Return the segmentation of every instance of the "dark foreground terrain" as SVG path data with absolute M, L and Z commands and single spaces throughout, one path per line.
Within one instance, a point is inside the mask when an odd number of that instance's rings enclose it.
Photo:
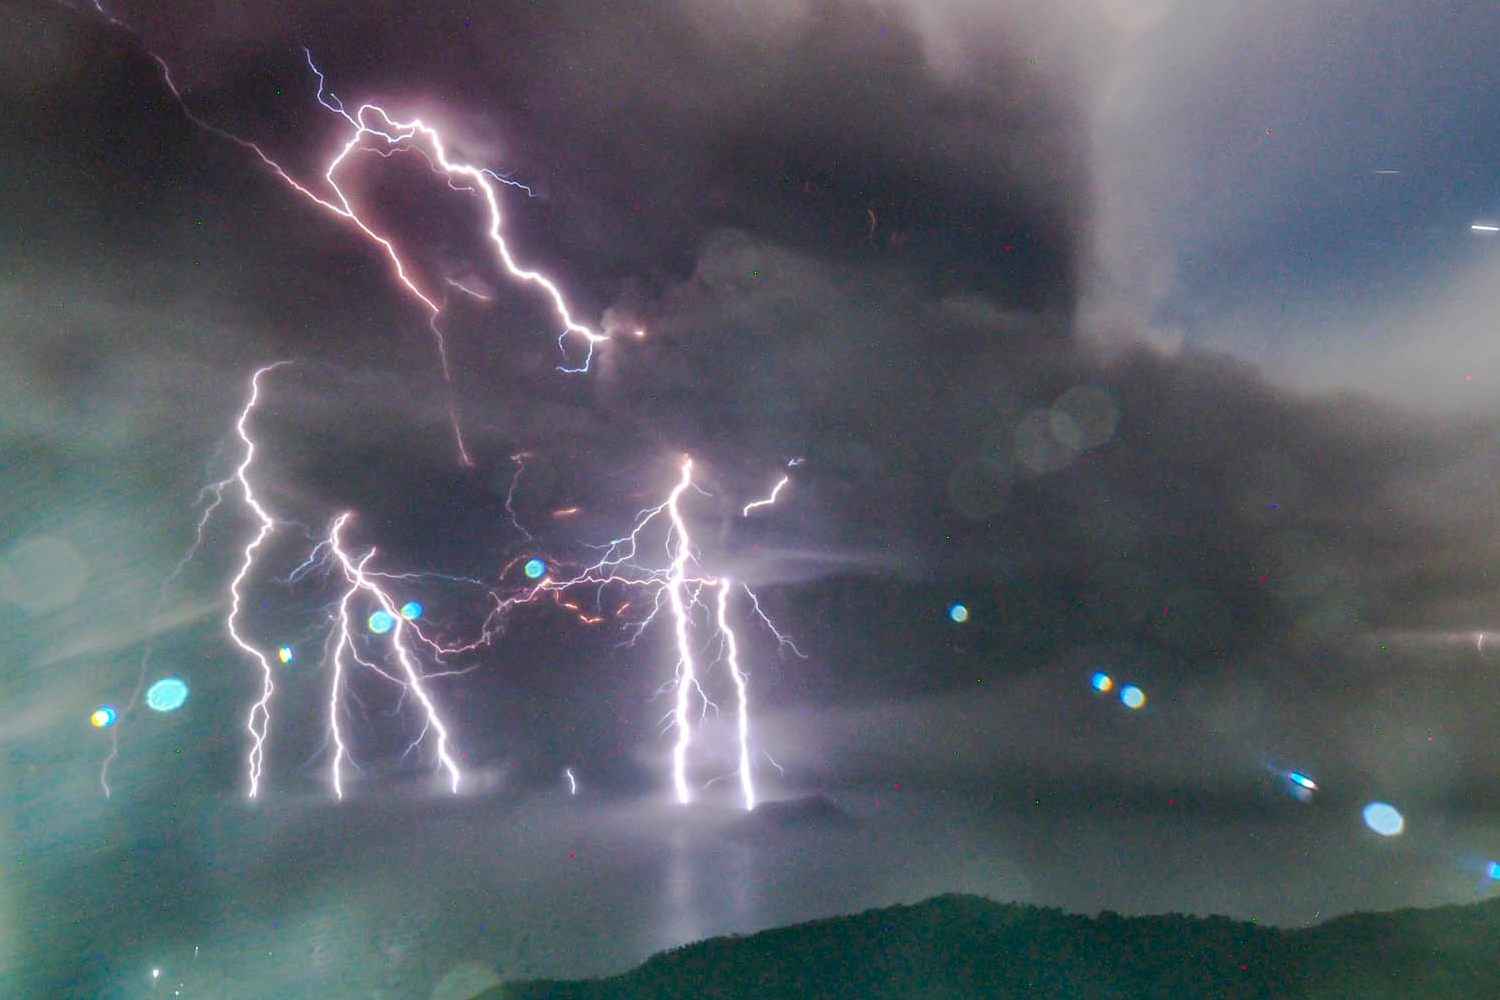
M 741 936 L 711 939 L 660 954 L 625 974 L 596 980 L 512 982 L 488 991 L 475 1000 L 706 1000 L 712 998 L 841 998 L 879 1000 L 986 997 L 1040 1000 L 1188 1000 L 1192 998 L 1290 1000 L 1465 1000 L 1500 996 L 1500 898 L 1472 905 L 1345 916 L 1308 929 L 1285 931 L 1215 917 L 1204 919 L 1175 915 L 1126 918 L 1106 912 L 1095 918 L 970 896 L 946 895 L 908 906 L 898 906 Z

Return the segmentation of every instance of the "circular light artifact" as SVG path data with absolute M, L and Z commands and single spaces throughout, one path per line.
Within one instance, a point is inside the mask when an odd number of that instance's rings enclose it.
M 370 615 L 367 624 L 370 631 L 376 634 L 383 634 L 391 630 L 395 623 L 395 619 L 390 614 L 383 610 L 378 610 Z
M 278 650 L 278 659 L 284 664 L 290 663 L 295 656 L 291 647 L 283 645 Z
M 1143 692 L 1137 685 L 1127 685 L 1120 690 L 1120 700 L 1127 707 L 1133 709 L 1139 709 L 1145 704 L 1146 698 Z
M 152 709 L 159 712 L 165 712 L 177 709 L 186 701 L 188 694 L 188 686 L 178 678 L 163 678 L 152 685 L 146 695 L 146 704 Z
M 104 705 L 91 714 L 91 723 L 96 727 L 103 728 L 113 724 L 117 717 L 115 709 L 112 706 Z
M 955 603 L 948 609 L 948 615 L 953 622 L 962 623 L 967 621 L 969 617 L 969 612 L 965 605 L 961 603 Z
M 534 558 L 527 561 L 524 566 L 524 572 L 527 577 L 534 580 L 540 578 L 546 570 L 544 562 L 539 559 Z
M 1100 692 L 1108 692 L 1114 687 L 1114 681 L 1107 673 L 1101 672 L 1095 672 L 1090 679 L 1091 686 L 1096 690 Z
M 1381 802 L 1372 802 L 1363 808 L 1363 817 L 1367 825 L 1373 830 L 1383 836 L 1396 836 L 1404 830 L 1404 820 L 1400 813 L 1391 805 Z
M 402 618 L 409 621 L 418 618 L 422 614 L 423 608 L 421 604 L 414 601 L 409 601 L 400 608 L 400 614 Z

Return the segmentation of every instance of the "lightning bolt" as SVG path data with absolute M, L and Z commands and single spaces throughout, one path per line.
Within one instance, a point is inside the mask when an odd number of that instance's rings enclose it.
M 242 460 L 230 478 L 240 487 L 241 498 L 256 520 L 257 528 L 243 549 L 240 567 L 230 582 L 230 611 L 226 621 L 226 629 L 232 641 L 260 667 L 262 682 L 261 697 L 252 705 L 246 724 L 252 740 L 248 762 L 249 796 L 254 798 L 258 793 L 264 758 L 264 746 L 270 719 L 269 707 L 274 688 L 272 667 L 266 655 L 243 635 L 240 629 L 240 614 L 243 602 L 243 586 L 254 565 L 257 551 L 275 529 L 276 522 L 258 501 L 248 475 L 255 453 L 255 444 L 247 429 L 249 419 L 259 400 L 261 377 L 287 362 L 277 362 L 259 369 L 252 375 L 249 398 L 235 423 L 235 432 L 244 446 Z
M 530 592 L 501 602 L 507 610 L 544 594 L 561 595 L 582 587 L 593 587 L 598 595 L 611 584 L 646 589 L 652 596 L 647 613 L 629 629 L 627 643 L 635 643 L 664 608 L 670 614 L 675 662 L 673 677 L 661 690 L 673 692 L 669 729 L 675 733 L 671 757 L 672 784 L 678 803 L 689 804 L 693 797 L 688 758 L 695 741 L 695 719 L 719 708 L 705 693 L 693 642 L 695 608 L 702 608 L 701 595 L 705 587 L 716 589 L 716 608 L 710 614 L 724 651 L 722 657 L 737 694 L 737 772 L 745 808 L 753 809 L 758 798 L 753 779 L 747 675 L 740 666 L 738 638 L 729 618 L 730 593 L 739 589 L 749 597 L 754 614 L 782 644 L 803 655 L 765 616 L 753 591 L 727 577 L 704 573 L 699 565 L 682 503 L 689 490 L 703 491 L 693 482 L 693 459 L 684 456 L 675 485 L 661 504 L 639 512 L 629 533 L 604 545 L 599 559 L 570 578 L 544 577 Z M 643 533 L 659 518 L 666 519 L 666 566 L 655 568 L 643 564 Z M 629 601 L 616 610 L 617 616 L 630 606 Z M 576 611 L 577 605 L 569 602 L 562 605 Z
M 680 481 L 670 494 L 667 505 L 677 544 L 667 584 L 667 594 L 673 616 L 678 658 L 678 671 L 675 716 L 678 737 L 673 752 L 673 780 L 679 802 L 685 804 L 691 801 L 691 794 L 686 781 L 686 755 L 692 734 L 689 714 L 691 688 L 696 685 L 696 670 L 689 640 L 686 598 L 686 570 L 690 557 L 690 537 L 678 505 L 682 493 L 691 483 L 692 460 L 688 458 L 683 461 Z
M 515 471 L 505 497 L 505 509 L 512 525 L 525 536 L 527 540 L 531 540 L 533 536 L 520 524 L 513 506 L 514 496 L 522 474 L 525 468 L 525 461 L 529 456 L 524 451 L 511 456 L 511 460 L 516 464 Z
M 157 608 L 158 613 L 165 611 L 168 604 L 168 594 L 172 584 L 193 560 L 202 545 L 206 528 L 214 513 L 222 502 L 225 490 L 233 480 L 226 479 L 205 486 L 200 490 L 198 503 L 204 507 L 197 523 L 193 542 L 163 580 L 158 593 Z M 109 771 L 120 752 L 119 737 L 125 721 L 139 703 L 140 695 L 143 690 L 154 650 L 154 637 L 144 644 L 139 663 L 137 680 L 129 697 L 121 710 L 116 724 L 110 727 L 110 750 L 101 764 L 99 780 L 106 799 L 113 797 L 109 780 Z
M 338 215 L 356 224 L 363 232 L 386 248 L 404 285 L 431 310 L 434 321 L 442 309 L 435 304 L 435 296 L 420 289 L 409 276 L 408 269 L 389 239 L 379 236 L 355 210 L 335 176 L 350 154 L 374 142 L 376 152 L 386 155 L 400 151 L 419 151 L 453 186 L 455 177 L 471 183 L 485 206 L 486 236 L 505 271 L 513 278 L 539 287 L 551 304 L 562 329 L 558 342 L 566 354 L 565 341 L 571 335 L 582 339 L 588 347 L 583 366 L 575 369 L 558 366 L 562 372 L 587 371 L 595 345 L 609 339 L 575 319 L 559 287 L 542 273 L 518 264 L 502 234 L 502 214 L 493 179 L 530 191 L 527 187 L 507 180 L 491 170 L 450 159 L 442 134 L 418 118 L 402 122 L 378 104 L 364 103 L 351 115 L 334 95 L 324 98 L 324 76 L 314 63 L 309 49 L 303 49 L 309 66 L 318 79 L 318 103 L 343 118 L 353 129 L 340 152 L 325 167 L 323 178 L 337 200 L 337 205 L 316 197 L 299 186 L 299 190 Z
M 365 669 L 396 685 L 417 703 L 423 725 L 406 752 L 429 745 L 455 793 L 461 778 L 450 735 L 427 684 L 441 674 L 423 670 L 421 649 L 442 660 L 492 642 L 514 608 L 549 598 L 587 624 L 598 624 L 605 615 L 586 612 L 572 590 L 596 587 L 596 604 L 610 584 L 649 591 L 628 641 L 636 641 L 665 607 L 671 616 L 675 652 L 672 763 L 673 788 L 680 803 L 692 801 L 688 756 L 696 740 L 695 721 L 718 709 L 703 690 L 703 669 L 695 658 L 693 634 L 704 617 L 720 636 L 721 656 L 737 693 L 738 773 L 746 808 L 753 808 L 757 798 L 751 768 L 748 678 L 740 664 L 740 643 L 730 623 L 731 591 L 738 587 L 748 594 L 753 612 L 785 646 L 791 643 L 774 628 L 748 587 L 702 571 L 681 503 L 693 482 L 693 461 L 684 457 L 677 482 L 664 502 L 638 514 L 631 533 L 602 547 L 604 555 L 569 579 L 548 575 L 514 594 L 491 590 L 494 604 L 474 640 L 441 646 L 405 617 L 388 583 L 415 575 L 373 570 L 376 549 L 352 553 L 344 539 L 352 514 L 338 514 L 328 532 L 283 581 L 292 586 L 342 573 L 344 586 L 331 613 L 325 653 L 332 677 L 327 702 L 333 791 L 342 798 L 346 765 L 355 765 L 343 724 L 354 669 Z M 366 152 L 388 159 L 400 154 L 420 155 L 451 191 L 473 197 L 490 261 L 511 280 L 535 291 L 557 322 L 561 372 L 588 372 L 597 346 L 611 338 L 582 321 L 556 281 L 541 271 L 521 264 L 504 234 L 501 188 L 507 186 L 533 194 L 525 185 L 451 155 L 450 137 L 421 118 L 408 118 L 371 101 L 348 107 L 332 90 L 309 50 L 302 50 L 316 83 L 316 101 L 346 128 L 316 179 L 298 179 L 259 144 L 212 123 L 193 110 L 166 61 L 153 53 L 165 86 L 192 124 L 249 152 L 273 176 L 313 206 L 355 230 L 388 261 L 397 285 L 426 311 L 448 392 L 448 413 L 461 463 L 473 467 L 458 418 L 448 349 L 440 322 L 451 291 L 485 303 L 489 296 L 454 276 L 424 277 L 413 256 L 367 211 L 349 186 L 349 163 Z M 261 501 L 252 474 L 258 448 L 249 426 L 260 401 L 263 377 L 286 362 L 275 362 L 253 372 L 246 401 L 233 425 L 242 455 L 231 476 L 204 489 L 206 503 L 192 547 L 173 577 L 202 543 L 207 522 L 231 494 L 242 504 L 252 522 L 228 584 L 230 608 L 224 625 L 231 642 L 258 672 L 259 690 L 245 721 L 251 744 L 247 760 L 249 797 L 258 796 L 265 770 L 275 683 L 271 658 L 249 634 L 245 621 L 246 592 L 279 522 Z M 359 634 L 357 605 L 372 601 L 392 621 L 384 667 L 367 653 L 368 641 Z M 640 534 L 657 520 L 665 520 L 666 565 L 653 568 L 641 563 Z M 519 452 L 505 506 L 514 528 L 533 540 L 516 518 L 513 499 L 527 456 Z M 784 475 L 767 498 L 747 504 L 742 513 L 775 503 L 789 479 Z M 701 602 L 706 588 L 716 588 L 716 608 L 711 611 Z M 91 0 L 109 23 L 129 29 Z M 561 508 L 551 516 L 564 519 L 578 508 Z M 477 579 L 450 577 L 455 582 L 483 586 Z M 108 795 L 107 760 L 100 780 Z M 578 786 L 570 767 L 566 773 L 573 792 Z M 628 600 L 614 612 L 620 617 L 632 605 Z
M 766 498 L 752 502 L 744 506 L 741 516 L 748 517 L 751 511 L 763 506 L 774 505 L 781 491 L 789 481 L 789 477 L 784 474 Z
M 258 144 L 202 119 L 189 106 L 164 59 L 151 52 L 161 71 L 164 83 L 188 119 L 199 128 L 246 149 L 289 188 L 318 207 L 352 225 L 390 261 L 397 282 L 425 308 L 438 351 L 441 370 L 447 387 L 449 416 L 460 461 L 467 467 L 473 467 L 458 420 L 446 340 L 439 324 L 443 309 L 443 297 L 414 278 L 415 269 L 391 236 L 384 234 L 357 207 L 340 183 L 339 172 L 353 154 L 364 150 L 386 157 L 407 151 L 424 157 L 453 190 L 477 194 L 481 202 L 484 233 L 497 262 L 512 279 L 539 288 L 551 306 L 561 328 L 557 341 L 565 361 L 556 369 L 569 374 L 589 371 L 596 345 L 611 339 L 577 319 L 558 285 L 540 271 L 519 264 L 502 232 L 503 218 L 496 182 L 531 192 L 529 188 L 490 169 L 452 159 L 442 133 L 418 117 L 403 121 L 378 104 L 363 103 L 351 114 L 334 94 L 326 91 L 326 79 L 304 47 L 307 64 L 317 79 L 317 102 L 348 124 L 350 130 L 338 152 L 326 163 L 321 176 L 325 193 L 320 195 L 312 187 L 297 180 Z M 576 368 L 566 365 L 569 337 L 582 341 L 585 347 L 583 361 Z M 489 298 L 450 276 L 443 282 L 482 302 Z
M 790 475 L 783 475 L 766 498 L 746 504 L 742 510 L 742 516 L 748 517 L 751 511 L 764 506 L 774 505 L 781 491 L 790 481 Z M 787 462 L 787 467 L 792 468 L 802 463 L 804 459 L 794 458 Z
M 739 667 L 737 642 L 735 634 L 727 619 L 728 597 L 732 582 L 727 578 L 721 580 L 718 589 L 717 618 L 718 626 L 726 644 L 726 659 L 739 699 L 737 718 L 737 731 L 739 748 L 738 767 L 741 787 L 746 809 L 752 811 L 757 800 L 750 768 L 749 739 L 748 692 L 747 679 Z
M 404 635 L 408 629 L 418 631 L 401 613 L 397 603 L 388 592 L 373 582 L 365 567 L 374 554 L 373 548 L 357 561 L 346 552 L 340 536 L 351 515 L 345 512 L 335 519 L 329 537 L 329 548 L 342 567 L 350 585 L 340 603 L 336 649 L 334 656 L 334 681 L 330 703 L 330 727 L 336 746 L 332 775 L 337 796 L 343 798 L 339 764 L 347 752 L 338 731 L 339 694 L 344 671 L 342 658 L 346 651 L 358 662 L 388 679 L 394 679 L 414 695 L 420 704 L 425 722 L 422 730 L 408 748 L 408 753 L 425 739 L 429 730 L 435 734 L 435 755 L 450 778 L 452 792 L 458 793 L 460 772 L 449 748 L 449 734 L 425 685 L 417 656 Z M 350 600 L 357 591 L 367 593 L 393 621 L 389 642 L 401 670 L 400 678 L 394 678 L 371 662 L 359 658 L 354 651 L 354 630 L 348 610 Z
M 351 664 L 365 667 L 415 697 L 424 715 L 424 726 L 407 750 L 411 751 L 435 733 L 436 757 L 449 776 L 452 789 L 456 792 L 461 774 L 450 750 L 451 738 L 424 681 L 458 671 L 423 673 L 409 635 L 433 649 L 441 648 L 421 635 L 420 629 L 400 612 L 398 601 L 377 580 L 401 580 L 440 574 L 380 573 L 368 568 L 374 549 L 355 560 L 343 544 L 342 531 L 352 515 L 345 513 L 336 518 L 327 538 L 317 542 L 304 560 L 283 579 L 288 584 L 297 582 L 331 561 L 341 568 L 348 584 L 339 601 L 331 643 L 332 678 L 329 697 L 329 737 L 333 745 L 332 781 L 336 795 L 343 797 L 343 765 L 352 760 L 339 722 Z M 260 793 L 264 772 L 275 682 L 272 660 L 246 632 L 243 617 L 248 581 L 256 570 L 265 544 L 281 524 L 261 502 L 252 475 L 258 448 L 249 426 L 261 400 L 264 376 L 289 362 L 279 361 L 254 370 L 245 402 L 233 423 L 234 435 L 242 446 L 238 462 L 229 477 L 204 487 L 199 496 L 209 501 L 198 521 L 193 543 L 163 584 L 163 593 L 201 547 L 209 521 L 227 497 L 236 494 L 254 525 L 242 546 L 236 568 L 228 584 L 230 606 L 224 627 L 231 641 L 257 669 L 261 688 L 245 720 L 251 743 L 247 759 L 248 796 L 255 799 Z M 360 594 L 372 599 L 394 622 L 388 643 L 400 670 L 388 671 L 360 654 L 355 638 L 358 630 L 350 606 Z M 101 783 L 109 796 L 108 767 L 118 754 L 117 742 L 101 768 Z M 442 576 L 452 582 L 483 585 L 470 578 Z M 144 679 L 149 647 L 143 654 L 141 673 Z

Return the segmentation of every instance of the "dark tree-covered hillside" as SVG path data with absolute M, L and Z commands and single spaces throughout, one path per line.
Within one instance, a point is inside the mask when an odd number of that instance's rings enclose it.
M 1470 906 L 1352 915 L 1306 930 L 1282 931 L 1219 917 L 1197 918 L 1175 914 L 1127 918 L 1108 912 L 1092 917 L 950 894 L 910 906 L 899 906 L 743 936 L 713 939 L 662 953 L 623 975 L 577 982 L 534 981 L 506 984 L 484 995 L 484 1000 L 775 1000 L 788 997 L 833 1000 L 958 1000 L 962 998 L 1049 1000 L 1376 1000 L 1464 1000 L 1500 996 L 1500 900 Z

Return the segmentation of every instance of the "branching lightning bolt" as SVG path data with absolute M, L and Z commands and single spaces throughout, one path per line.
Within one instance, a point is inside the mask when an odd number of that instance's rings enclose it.
M 239 620 L 243 599 L 242 587 L 254 564 L 257 551 L 276 527 L 276 523 L 257 500 L 248 475 L 255 452 L 255 445 L 247 429 L 247 422 L 259 399 L 261 376 L 286 362 L 278 362 L 257 370 L 252 378 L 250 395 L 235 424 L 236 432 L 244 446 L 243 459 L 231 478 L 238 484 L 244 504 L 253 514 L 257 523 L 256 531 L 244 548 L 240 568 L 230 582 L 230 612 L 226 620 L 226 628 L 232 641 L 258 664 L 263 682 L 261 695 L 251 708 L 246 725 L 252 740 L 248 763 L 249 797 L 257 796 L 264 758 L 264 745 L 270 720 L 269 707 L 274 688 L 272 667 L 266 655 L 241 634 Z
M 695 696 L 702 701 L 702 712 L 718 709 L 705 693 L 692 639 L 694 610 L 703 606 L 699 598 L 706 587 L 716 591 L 716 609 L 708 613 L 722 642 L 723 658 L 737 694 L 737 768 L 745 808 L 752 809 L 758 799 L 753 778 L 748 699 L 748 677 L 740 666 L 738 638 L 729 620 L 730 591 L 743 590 L 749 597 L 755 616 L 766 625 L 780 643 L 801 654 L 770 622 L 750 589 L 726 577 L 703 573 L 699 568 L 682 502 L 689 489 L 698 489 L 693 480 L 693 461 L 685 456 L 679 469 L 679 478 L 663 503 L 639 512 L 630 533 L 605 544 L 600 558 L 570 578 L 544 577 L 528 594 L 503 602 L 506 610 L 547 593 L 558 595 L 584 587 L 595 587 L 599 593 L 610 584 L 647 589 L 652 596 L 648 612 L 630 629 L 628 642 L 636 642 L 664 607 L 670 612 L 676 666 L 672 680 L 662 688 L 673 692 L 673 706 L 667 716 L 675 736 L 672 748 L 672 785 L 678 803 L 692 802 L 688 755 L 694 743 Z M 648 526 L 663 516 L 666 521 L 667 566 L 654 569 L 642 564 L 642 536 Z
M 672 612 L 678 657 L 678 672 L 675 710 L 677 738 L 673 751 L 673 779 L 679 802 L 685 804 L 692 800 L 686 778 L 686 753 L 691 740 L 690 693 L 697 684 L 695 665 L 689 640 L 687 605 L 685 591 L 687 586 L 686 573 L 691 541 L 678 505 L 682 493 L 691 483 L 692 459 L 685 459 L 681 468 L 681 479 L 669 496 L 667 504 L 677 545 L 667 583 L 667 594 Z
M 202 545 L 207 525 L 223 499 L 225 489 L 231 484 L 232 478 L 205 485 L 199 492 L 199 502 L 203 508 L 196 526 L 193 542 L 162 581 L 157 600 L 157 611 L 167 609 L 169 588 L 191 562 Z M 114 725 L 110 727 L 111 749 L 101 764 L 99 781 L 106 798 L 112 798 L 112 790 L 109 781 L 109 771 L 120 752 L 119 737 L 125 720 L 139 703 L 154 650 L 154 640 L 148 640 L 143 646 L 139 663 L 137 680 Z
M 438 673 L 423 673 L 407 632 L 434 649 L 436 645 L 424 639 L 416 625 L 407 621 L 389 590 L 376 581 L 387 579 L 399 581 L 438 574 L 380 573 L 368 568 L 374 549 L 355 560 L 344 548 L 341 532 L 351 515 L 344 514 L 336 518 L 327 538 L 317 542 L 304 560 L 282 580 L 293 585 L 331 562 L 341 568 L 348 584 L 339 601 L 331 643 L 330 738 L 333 745 L 332 779 L 336 795 L 343 797 L 342 764 L 352 761 L 338 722 L 350 664 L 366 667 L 414 696 L 425 715 L 421 731 L 408 749 L 415 749 L 430 733 L 435 734 L 437 760 L 448 773 L 452 790 L 457 791 L 460 774 L 450 749 L 451 739 L 424 682 Z M 248 797 L 257 798 L 262 786 L 275 685 L 274 668 L 264 649 L 246 634 L 243 618 L 248 583 L 258 564 L 264 546 L 281 523 L 266 508 L 257 493 L 252 474 L 258 448 L 249 426 L 260 402 L 264 375 L 290 362 L 281 361 L 258 368 L 251 377 L 247 399 L 232 425 L 242 449 L 237 465 L 227 478 L 204 487 L 200 495 L 211 499 L 199 519 L 192 545 L 163 584 L 163 590 L 181 572 L 202 544 L 209 520 L 229 495 L 237 494 L 254 526 L 244 543 L 228 586 L 229 608 L 224 627 L 231 641 L 257 668 L 261 687 L 245 721 L 251 744 L 247 759 Z M 393 626 L 388 642 L 400 670 L 391 673 L 358 653 L 352 603 L 360 593 L 371 599 L 391 618 Z M 109 795 L 107 768 L 116 755 L 113 751 L 101 771 L 101 783 Z M 482 586 L 480 581 L 457 577 L 443 578 Z M 146 660 L 143 652 L 142 678 Z
M 365 149 L 386 157 L 402 151 L 421 154 L 454 190 L 477 193 L 484 207 L 485 236 L 503 270 L 513 278 L 541 289 L 562 327 L 557 342 L 566 360 L 568 338 L 581 339 L 585 345 L 584 359 L 578 367 L 557 366 L 561 372 L 576 373 L 588 371 L 596 345 L 610 338 L 576 319 L 558 285 L 541 272 L 519 265 L 502 233 L 503 218 L 495 181 L 531 192 L 529 188 L 488 169 L 451 159 L 441 132 L 420 119 L 400 120 L 378 104 L 363 103 L 351 114 L 334 94 L 325 91 L 325 78 L 304 47 L 308 65 L 318 79 L 317 102 L 341 118 L 353 129 L 340 149 L 324 167 L 322 178 L 328 194 L 323 196 L 297 180 L 258 144 L 208 122 L 192 111 L 172 77 L 169 65 L 153 53 L 164 82 L 190 122 L 253 153 L 274 175 L 301 196 L 354 226 L 390 260 L 397 280 L 429 313 L 429 326 L 435 338 L 444 380 L 449 386 L 449 414 L 461 463 L 472 468 L 452 397 L 452 378 L 446 342 L 438 322 L 443 310 L 442 296 L 418 283 L 413 268 L 390 236 L 382 234 L 355 206 L 336 176 L 352 154 Z M 488 298 L 451 277 L 443 282 L 483 302 Z
M 757 800 L 750 768 L 748 700 L 747 679 L 739 668 L 737 639 L 727 619 L 728 597 L 732 582 L 727 578 L 723 578 L 718 588 L 717 618 L 719 628 L 726 645 L 726 660 L 738 694 L 739 702 L 737 716 L 738 744 L 738 771 L 746 809 L 753 809 Z
M 694 627 L 706 619 L 720 637 L 721 656 L 737 694 L 737 771 L 746 809 L 757 803 L 751 765 L 748 677 L 740 665 L 740 643 L 730 623 L 731 591 L 738 587 L 748 595 L 753 613 L 783 645 L 802 655 L 771 623 L 748 586 L 701 570 L 681 501 L 694 488 L 692 460 L 684 457 L 677 482 L 661 505 L 639 512 L 630 533 L 605 545 L 601 557 L 568 579 L 551 573 L 509 596 L 492 589 L 494 604 L 473 641 L 440 644 L 407 619 L 389 584 L 423 574 L 385 573 L 372 568 L 375 548 L 352 554 L 343 539 L 351 514 L 338 514 L 329 531 L 282 581 L 287 586 L 324 583 L 341 571 L 345 585 L 328 617 L 332 627 L 324 647 L 332 675 L 328 698 L 332 785 L 338 797 L 344 794 L 344 764 L 355 764 L 342 724 L 352 671 L 359 666 L 396 685 L 419 704 L 423 725 L 406 752 L 430 744 L 455 793 L 461 780 L 451 737 L 426 682 L 440 674 L 423 670 L 419 647 L 441 661 L 491 643 L 512 610 L 547 596 L 588 625 L 602 621 L 605 615 L 588 613 L 571 593 L 576 588 L 595 587 L 596 604 L 610 585 L 647 590 L 650 598 L 634 608 L 629 642 L 638 639 L 664 607 L 671 613 L 675 654 L 672 764 L 673 788 L 680 803 L 692 801 L 688 757 L 695 740 L 695 697 L 702 703 L 697 719 L 717 708 L 704 691 L 703 672 L 695 657 Z M 400 286 L 426 310 L 449 393 L 448 410 L 460 461 L 472 467 L 458 418 L 447 347 L 440 322 L 451 289 L 482 302 L 489 296 L 456 277 L 422 278 L 412 256 L 365 211 L 346 188 L 345 166 L 359 153 L 420 155 L 452 190 L 476 197 L 485 240 L 495 263 L 512 279 L 538 291 L 557 320 L 563 373 L 588 371 L 597 345 L 611 338 L 580 321 L 556 282 L 542 272 L 520 264 L 504 236 L 499 184 L 532 191 L 493 170 L 453 159 L 446 136 L 419 118 L 403 119 L 376 103 L 362 103 L 352 111 L 332 92 L 309 50 L 303 49 L 320 104 L 349 128 L 316 182 L 298 180 L 259 145 L 204 119 L 192 110 L 164 60 L 152 53 L 167 88 L 191 123 L 250 152 L 281 182 L 317 207 L 353 227 L 386 257 Z M 228 584 L 230 608 L 224 624 L 231 642 L 259 670 L 259 692 L 245 721 L 251 744 L 247 762 L 249 797 L 258 796 L 265 771 L 275 680 L 271 657 L 248 633 L 244 617 L 248 587 L 280 523 L 263 504 L 252 480 L 257 447 L 249 426 L 260 399 L 262 378 L 285 361 L 257 368 L 234 427 L 243 452 L 231 476 L 204 489 L 205 506 L 192 547 L 166 582 L 173 580 L 203 541 L 206 524 L 228 495 L 238 496 L 253 523 Z M 366 654 L 356 605 L 369 601 L 389 619 L 388 670 Z M 643 566 L 639 541 L 648 524 L 665 521 L 666 565 Z M 513 524 L 529 541 L 536 541 L 517 521 L 513 501 L 526 456 L 519 452 L 505 506 Z M 743 515 L 776 502 L 790 478 L 784 475 L 766 498 L 744 505 Z M 570 368 L 571 344 L 582 341 L 582 363 Z M 707 587 L 717 594 L 713 610 L 702 602 Z M 93 5 L 114 25 L 126 27 L 94 0 Z M 466 585 L 484 586 L 470 577 L 445 577 Z M 572 768 L 565 770 L 571 792 L 578 791 Z M 554 510 L 556 519 L 576 513 L 577 507 Z M 107 771 L 113 752 L 100 774 L 107 795 Z M 614 611 L 619 617 L 633 604 L 629 600 Z M 282 663 L 290 663 L 290 647 L 282 648 Z
M 346 512 L 335 520 L 329 535 L 330 549 L 342 567 L 350 585 L 340 603 L 339 626 L 335 656 L 335 682 L 331 699 L 331 729 L 336 745 L 333 767 L 333 777 L 336 793 L 342 798 L 342 788 L 339 764 L 346 751 L 338 732 L 339 686 L 343 672 L 341 657 L 346 650 L 357 660 L 354 650 L 353 629 L 348 610 L 350 598 L 358 591 L 371 596 L 391 619 L 390 646 L 401 669 L 400 683 L 415 696 L 421 706 L 425 720 L 422 732 L 412 743 L 410 749 L 419 744 L 430 730 L 435 733 L 436 756 L 451 780 L 451 789 L 455 794 L 459 789 L 460 772 L 449 748 L 451 741 L 448 732 L 424 683 L 417 659 L 405 636 L 407 629 L 416 630 L 400 612 L 397 602 L 385 590 L 374 583 L 364 566 L 374 554 L 374 549 L 356 562 L 344 549 L 340 535 L 350 516 Z M 368 661 L 358 661 L 385 676 L 390 676 Z

